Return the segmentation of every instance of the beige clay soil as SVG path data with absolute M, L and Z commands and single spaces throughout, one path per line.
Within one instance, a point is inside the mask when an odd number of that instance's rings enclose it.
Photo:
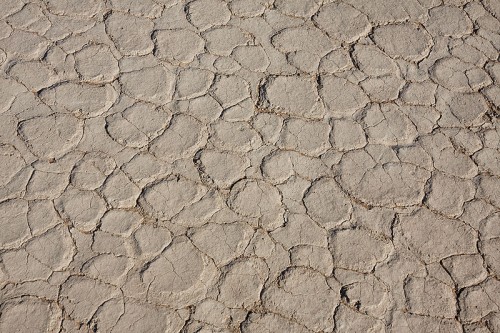
M 0 0 L 0 333 L 76 332 L 125 333 L 343 333 L 500 333 L 500 0 Z

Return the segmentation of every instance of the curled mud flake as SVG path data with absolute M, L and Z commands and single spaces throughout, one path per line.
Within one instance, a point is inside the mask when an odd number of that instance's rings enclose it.
M 65 83 L 42 90 L 39 95 L 48 105 L 57 107 L 63 109 L 60 111 L 76 115 L 80 115 L 86 118 L 96 117 L 108 111 L 118 98 L 118 93 L 112 85 L 108 85 L 99 86 L 88 84 Z
M 164 132 L 154 140 L 152 142 L 150 146 L 150 152 L 159 159 L 165 161 L 173 161 L 180 158 L 193 156 L 196 151 L 206 143 L 206 135 L 204 126 L 201 122 L 192 117 L 184 115 L 177 115 L 171 120 L 170 124 Z
M 498 3 L 497 3 L 493 0 L 485 0 L 484 5 L 487 10 L 494 16 L 497 18 L 499 17 L 500 13 L 500 7 Z
M 201 197 L 205 194 L 206 190 L 205 188 L 191 181 L 180 178 L 170 177 L 144 189 L 143 193 L 139 201 L 144 208 L 150 210 L 155 215 L 163 219 L 169 219 L 171 218 L 180 212 L 186 207 L 188 207 L 201 199 Z
M 488 268 L 497 274 L 500 272 L 500 265 L 498 264 L 498 260 L 500 256 L 499 248 L 500 244 L 500 233 L 496 229 L 500 221 L 500 213 L 496 213 L 486 218 L 488 219 L 482 221 L 480 225 L 480 232 L 482 241 L 480 248 L 485 260 L 485 262 Z
M 104 198 L 111 207 L 118 208 L 133 208 L 136 204 L 136 202 L 141 192 L 141 190 L 138 186 L 131 182 L 129 178 L 121 171 L 117 171 L 108 177 L 102 188 L 101 192 Z
M 260 297 L 264 282 L 268 279 L 268 267 L 262 259 L 254 258 L 246 258 L 231 265 L 229 270 L 226 274 L 220 286 L 220 293 L 218 300 L 229 307 L 239 307 L 250 308 L 260 302 Z
M 400 58 L 411 61 L 420 61 L 428 55 L 433 44 L 432 39 L 426 31 L 417 25 L 408 23 L 403 24 L 391 24 L 379 27 L 374 30 L 373 36 L 376 44 L 385 52 L 392 57 L 396 58 Z
M 419 255 L 424 262 L 432 262 L 443 259 L 452 255 L 465 254 L 474 254 L 476 245 L 477 238 L 476 234 L 472 228 L 460 221 L 443 217 L 434 213 L 426 208 L 422 208 L 412 215 L 405 215 L 400 217 L 401 221 L 400 226 L 402 234 L 406 241 Z M 425 227 L 426 233 L 421 232 L 422 227 Z M 440 241 L 440 239 L 447 239 L 447 242 Z
M 194 69 L 187 69 L 179 73 L 178 80 L 176 87 L 176 93 L 175 97 L 179 99 L 190 99 L 204 95 L 205 95 L 212 84 L 215 76 L 212 72 L 206 70 Z
M 148 266 L 146 270 L 141 273 L 141 281 L 148 286 L 149 294 L 149 300 L 160 304 L 168 303 L 175 308 L 182 308 L 188 304 L 192 304 L 199 301 L 204 298 L 208 288 L 210 288 L 213 281 L 215 270 L 212 262 L 203 254 L 185 237 L 180 237 Z
M 188 30 L 183 29 L 179 30 L 162 30 L 155 32 L 154 39 L 156 45 L 155 54 L 158 58 L 174 64 L 186 64 L 192 62 L 195 58 L 197 56 L 204 51 L 205 41 L 197 34 Z
M 170 114 L 161 108 L 155 108 L 155 105 L 139 102 L 129 107 L 122 112 L 111 115 L 106 118 L 106 129 L 108 133 L 114 140 L 123 145 L 128 147 L 139 148 L 145 146 L 159 135 L 167 126 L 170 119 Z
M 222 76 L 215 80 L 213 87 L 213 95 L 216 100 L 220 103 L 223 108 L 227 108 L 233 106 L 246 99 L 250 97 L 250 91 L 248 83 L 243 78 L 236 76 Z
M 455 57 L 445 57 L 447 58 L 442 58 L 435 62 L 435 63 L 431 69 L 431 76 L 435 82 L 446 88 L 460 93 L 477 91 L 486 86 L 492 83 L 492 80 L 484 70 L 470 63 L 467 63 Z
M 323 275 L 311 269 L 300 267 L 291 267 L 284 272 L 278 281 L 274 283 L 263 292 L 262 299 L 263 305 L 268 309 L 281 315 L 288 318 L 292 318 L 297 322 L 314 331 L 328 331 L 333 329 L 333 318 L 334 310 L 340 300 L 340 293 L 336 286 L 330 287 Z
M 424 105 L 428 106 L 436 104 L 436 93 L 437 85 L 430 81 L 425 81 L 423 82 L 418 82 L 410 83 L 402 90 L 401 97 L 404 102 L 411 105 Z
M 500 284 L 496 279 L 490 278 L 477 285 L 466 288 L 464 290 L 459 296 L 460 315 L 460 319 L 465 322 L 472 323 L 477 322 L 491 313 L 496 313 L 498 310 L 498 306 L 495 301 L 500 295 Z
M 258 132 L 245 122 L 236 122 L 218 121 L 211 126 L 214 134 L 209 141 L 218 149 L 224 151 L 232 151 L 240 153 L 245 153 L 258 148 L 262 145 L 262 140 Z
M 312 157 L 317 157 L 325 152 L 330 146 L 328 139 L 330 131 L 330 126 L 326 122 L 320 121 L 305 121 L 301 119 L 291 119 L 285 122 L 281 135 L 277 143 L 278 147 L 288 150 L 293 150 Z
M 330 247 L 334 260 L 335 266 L 364 273 L 372 271 L 377 264 L 387 259 L 391 253 L 393 248 L 390 242 L 379 235 L 373 234 L 367 230 L 359 229 L 348 229 L 346 230 L 334 231 L 330 239 Z
M 473 23 L 462 9 L 452 6 L 439 6 L 430 10 L 429 15 L 429 19 L 426 23 L 427 30 L 432 34 L 436 36 L 451 36 L 457 38 L 461 37 L 466 34 L 472 33 Z
M 123 92 L 136 100 L 162 105 L 172 100 L 175 86 L 175 75 L 162 66 L 156 66 L 122 74 L 120 77 L 120 83 L 122 84 Z M 143 80 L 146 76 L 149 80 Z
M 366 275 L 348 270 L 339 269 L 336 274 L 343 285 L 341 289 L 341 296 L 343 301 L 347 303 L 348 306 L 372 317 L 377 318 L 384 318 L 390 306 L 391 301 L 390 290 L 383 282 L 376 277 L 370 274 Z
M 475 187 L 472 181 L 447 176 L 441 173 L 436 173 L 431 180 L 431 190 L 428 196 L 428 205 L 433 209 L 447 216 L 457 217 L 461 215 L 463 211 L 463 206 L 466 201 L 469 201 L 474 198 L 475 192 Z
M 11 54 L 23 60 L 39 60 L 47 51 L 50 44 L 50 41 L 42 37 L 35 33 L 15 29 L 9 36 L 3 39 L 0 39 L 0 46 L 7 54 Z
M 263 14 L 269 2 L 268 0 L 234 0 L 229 3 L 229 8 L 232 14 L 241 17 L 255 17 L 259 16 Z
M 363 120 L 368 138 L 368 141 L 373 144 L 392 145 L 405 145 L 413 143 L 418 135 L 417 129 L 411 120 L 398 110 L 400 109 L 394 104 L 384 104 L 380 105 L 374 105 L 367 110 Z
M 483 90 L 483 93 L 492 104 L 498 108 L 500 108 L 500 87 L 499 87 L 495 85 L 490 85 Z
M 321 57 L 324 56 L 338 46 L 338 43 L 328 38 L 328 36 L 319 29 L 315 28 L 287 28 L 272 37 L 271 41 L 274 47 L 281 52 L 284 53 L 294 52 L 302 50 L 315 54 Z
M 327 233 L 311 219 L 305 215 L 295 214 L 290 214 L 286 225 L 275 230 L 270 233 L 274 239 L 282 244 L 285 249 L 289 250 L 297 246 L 306 245 L 316 246 L 325 248 L 327 245 Z
M 212 27 L 217 26 L 225 25 L 229 20 L 231 16 L 231 13 L 227 5 L 224 1 L 218 0 L 198 0 L 190 2 L 187 6 L 187 17 L 190 22 L 196 27 L 201 30 L 205 30 Z
M 488 274 L 483 264 L 483 257 L 479 254 L 473 254 L 471 255 L 459 255 L 450 257 L 443 260 L 443 265 L 455 282 L 460 288 L 476 285 L 485 280 Z
M 203 37 L 206 41 L 206 47 L 209 52 L 214 55 L 223 56 L 229 56 L 235 48 L 242 45 L 246 45 L 250 40 L 249 34 L 237 27 L 233 26 L 225 26 L 221 27 L 218 27 L 207 31 L 203 33 Z
M 118 50 L 124 55 L 145 55 L 150 53 L 153 51 L 154 45 L 150 37 L 154 27 L 154 23 L 150 20 L 118 12 L 112 12 L 112 14 L 107 17 L 105 23 L 106 31 Z
M 306 18 L 310 17 L 317 11 L 320 6 L 320 1 L 314 0 L 278 0 L 273 3 L 279 11 L 286 15 L 297 17 L 302 17 Z
M 87 153 L 81 160 L 77 161 L 71 173 L 70 181 L 73 186 L 86 190 L 94 190 L 100 187 L 104 182 L 106 180 L 107 176 L 111 174 L 116 165 L 113 159 L 105 154 L 101 153 Z
M 479 179 L 479 183 L 477 193 L 477 197 L 485 200 L 496 207 L 500 209 L 500 201 L 499 197 L 500 191 L 500 181 L 497 177 L 486 175 L 482 175 Z
M 56 201 L 56 208 L 63 218 L 68 220 L 74 227 L 83 232 L 92 232 L 97 226 L 101 217 L 103 216 L 106 210 L 106 203 L 95 191 L 86 191 L 73 188 L 65 191 Z
M 342 158 L 340 165 L 341 175 L 339 179 L 340 184 L 349 194 L 366 203 L 378 206 L 409 206 L 421 203 L 425 193 L 424 191 L 425 183 L 430 176 L 430 172 L 418 166 L 407 163 L 401 163 L 397 160 L 389 161 L 385 163 L 377 163 L 366 151 L 360 150 L 346 153 Z
M 371 45 L 355 44 L 353 55 L 360 70 L 368 75 L 373 76 L 380 76 L 392 74 L 397 71 L 397 67 L 395 62 L 381 50 L 376 45 Z
M 85 276 L 72 276 L 62 284 L 59 299 L 69 317 L 75 320 L 84 322 L 89 321 L 100 306 L 110 299 L 119 295 L 119 292 L 116 288 L 112 286 Z
M 417 0 L 407 0 L 403 2 L 396 0 L 381 0 L 376 3 L 370 2 L 363 0 L 347 0 L 346 2 L 367 15 L 371 21 L 377 24 L 386 24 L 390 22 L 399 22 L 407 20 L 414 20 L 423 19 L 427 14 L 427 8 Z
M 340 323 L 336 326 L 338 333 L 358 332 L 383 331 L 383 322 L 372 317 L 364 314 L 349 307 L 345 305 L 340 305 L 336 312 L 334 317 L 335 323 Z
M 144 219 L 142 215 L 138 212 L 133 210 L 121 209 L 108 210 L 101 219 L 101 225 L 100 230 L 113 234 L 123 236 L 129 236 L 132 232 Z
M 363 36 L 368 34 L 371 29 L 371 25 L 366 15 L 348 4 L 342 3 L 330 3 L 322 6 L 317 15 L 315 15 L 314 20 L 322 30 L 326 31 L 329 36 L 340 41 L 350 43 L 354 42 Z
M 321 86 L 319 90 L 319 93 L 327 108 L 327 114 L 330 114 L 335 117 L 350 116 L 367 105 L 369 101 L 368 97 L 360 87 L 343 78 L 338 77 L 331 75 L 321 76 Z
M 6 332 L 16 332 L 24 330 L 29 331 L 35 331 L 39 330 L 48 332 L 58 330 L 62 319 L 62 312 L 58 305 L 53 302 L 32 296 L 22 296 L 22 297 L 11 299 L 5 302 L 2 307 L 2 314 L 0 317 L 0 330 Z
M 311 78 L 295 76 L 280 76 L 270 79 L 265 86 L 265 93 L 269 104 L 268 108 L 278 113 L 288 114 L 292 116 L 297 116 L 311 118 L 322 118 L 324 114 L 324 110 L 321 106 L 317 92 L 315 83 Z
M 228 201 L 229 207 L 244 217 L 259 219 L 263 228 L 270 230 L 275 229 L 283 224 L 283 215 L 284 211 L 281 205 L 281 196 L 278 190 L 273 186 L 265 182 L 256 180 L 243 179 L 232 186 Z
M 104 83 L 113 81 L 118 75 L 120 71 L 117 60 L 111 52 L 108 46 L 101 44 L 87 46 L 75 53 L 75 69 L 81 76 L 84 81 L 95 83 Z
M 373 102 L 387 102 L 395 100 L 399 97 L 401 89 L 404 87 L 405 81 L 397 76 L 395 75 L 388 75 L 380 77 L 372 78 L 368 78 L 360 84 L 362 88 Z
M 238 46 L 233 50 L 232 55 L 239 64 L 243 67 L 251 71 L 258 72 L 265 72 L 270 65 L 270 61 L 269 57 L 265 51 L 262 46 Z
M 366 137 L 365 133 L 361 125 L 355 122 L 348 120 L 342 119 L 340 120 L 335 120 L 333 123 L 333 127 L 332 131 L 330 135 L 330 141 L 333 147 L 341 151 L 347 151 L 362 148 L 367 144 Z
M 25 86 L 31 91 L 35 92 L 52 85 L 57 82 L 57 75 L 54 70 L 47 65 L 41 62 L 37 61 L 32 61 L 30 62 L 20 62 L 15 64 L 11 67 L 9 71 L 9 75 L 14 78 Z M 35 72 L 38 75 L 34 75 Z
M 216 265 L 220 267 L 229 263 L 242 254 L 249 243 L 254 231 L 248 224 L 241 222 L 234 222 L 236 223 L 222 224 L 210 223 L 194 230 L 190 238 L 195 246 L 215 260 Z
M 169 230 L 165 228 L 156 226 L 149 224 L 143 224 L 133 233 L 133 238 L 137 245 L 139 254 L 145 257 L 151 257 L 156 255 L 161 252 L 170 244 L 172 240 L 172 236 Z
M 131 302 L 125 302 L 123 312 L 118 316 L 116 323 L 109 327 L 109 332 L 116 333 L 125 331 L 144 332 L 167 332 L 170 330 L 179 330 L 184 324 L 184 320 L 174 310 L 161 306 L 155 306 L 147 303 Z M 104 312 L 102 316 L 102 321 L 108 318 Z
M 352 205 L 347 195 L 343 192 L 334 179 L 330 178 L 322 178 L 311 186 L 308 190 L 303 200 L 309 215 L 321 225 L 326 228 L 332 228 L 339 225 L 343 222 L 349 219 L 352 211 Z
M 164 7 L 165 1 L 160 1 L 148 0 L 144 0 L 139 2 L 132 0 L 111 0 L 111 6 L 119 11 L 128 12 L 136 16 L 143 16 L 151 19 L 160 17 L 163 11 Z
M 418 277 L 409 277 L 404 284 L 404 290 L 410 312 L 415 314 L 448 318 L 451 319 L 455 317 L 457 307 L 455 295 L 452 287 L 438 280 L 431 277 L 424 278 Z
M 489 148 L 484 148 L 475 155 L 474 158 L 475 162 L 482 168 L 492 174 L 496 176 L 500 176 L 500 153 L 497 149 Z
M 20 152 L 13 147 L 9 145 L 0 144 L 0 163 L 3 167 L 0 170 L 0 185 L 5 186 L 16 178 L 24 167 L 27 165 Z
M 54 14 L 74 17 L 89 18 L 95 16 L 103 6 L 103 3 L 98 0 L 68 0 L 70 1 L 62 0 L 43 0 L 46 4 L 49 11 Z
M 0 222 L 3 231 L 0 237 L 0 247 L 5 248 L 18 245 L 29 237 L 30 237 L 30 229 L 27 218 L 28 206 L 26 201 L 18 199 L 14 199 L 1 203 L 0 206 L 1 217 Z
M 203 150 L 201 154 L 200 161 L 204 171 L 209 178 L 213 180 L 215 184 L 221 188 L 228 188 L 238 180 L 244 177 L 245 171 L 250 165 L 247 159 L 234 153 L 226 152 L 222 153 L 214 150 Z
M 67 268 L 73 259 L 73 256 L 77 253 L 69 231 L 65 226 L 60 225 L 52 229 L 51 229 L 30 241 L 26 247 L 26 251 L 34 258 L 54 271 L 61 271 Z
M 267 313 L 263 314 L 251 313 L 247 319 L 242 325 L 242 332 L 245 333 L 257 332 L 268 333 L 276 332 L 280 330 L 285 330 L 289 332 L 304 333 L 308 333 L 312 332 L 303 326 L 298 324 L 295 322 L 273 313 Z
M 20 11 L 23 8 L 24 4 L 22 0 L 12 0 L 14 1 L 7 0 L 3 0 L 1 3 L 2 7 L 2 11 L 0 13 L 0 18 L 4 18 L 13 14 Z
M 1 49 L 0 50 L 0 66 L 4 64 L 3 63 L 7 60 L 7 55 L 5 51 Z
M 28 3 L 21 10 L 10 16 L 6 20 L 7 23 L 13 27 L 18 29 L 37 33 L 43 36 L 51 26 L 52 24 L 49 20 L 44 14 L 41 7 L 40 7 L 35 4 Z
M 85 275 L 98 280 L 111 284 L 116 285 L 120 284 L 122 278 L 131 267 L 131 263 L 128 257 L 122 256 L 116 256 L 112 254 L 101 254 L 91 259 L 84 264 L 82 270 Z
M 80 141 L 83 135 L 83 122 L 80 120 L 70 115 L 60 114 L 54 114 L 47 116 L 35 117 L 20 123 L 18 129 L 18 134 L 26 143 L 31 152 L 38 157 L 46 159 L 55 159 L 62 156 L 76 147 Z

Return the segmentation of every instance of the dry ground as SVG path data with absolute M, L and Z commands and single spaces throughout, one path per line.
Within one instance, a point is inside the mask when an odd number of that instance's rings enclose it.
M 0 332 L 146 332 L 191 333 L 226 332 L 261 333 L 300 332 L 477 333 L 500 332 L 500 20 L 500 0 L 42 0 L 0 0 Z

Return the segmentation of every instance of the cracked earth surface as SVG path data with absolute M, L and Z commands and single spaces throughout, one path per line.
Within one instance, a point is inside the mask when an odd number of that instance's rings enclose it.
M 0 0 L 0 332 L 160 332 L 165 333 L 252 332 L 379 332 L 500 333 L 500 0 L 141 0 Z

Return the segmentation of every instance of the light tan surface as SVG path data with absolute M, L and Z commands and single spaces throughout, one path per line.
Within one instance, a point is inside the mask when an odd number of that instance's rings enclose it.
M 500 85 L 500 0 L 193 0 L 0 0 L 0 333 L 71 332 L 191 333 L 226 332 L 261 333 L 300 332 L 477 333 L 500 332 Z

